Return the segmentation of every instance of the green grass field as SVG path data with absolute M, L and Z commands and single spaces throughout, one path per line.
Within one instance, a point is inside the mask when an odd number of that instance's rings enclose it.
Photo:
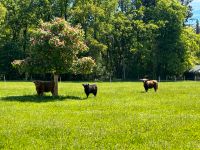
M 97 83 L 99 90 L 96 98 L 91 94 L 87 100 L 83 91 L 82 82 L 69 82 L 59 83 L 59 93 L 60 97 L 51 97 L 51 93 L 47 93 L 45 97 L 37 97 L 34 84 L 30 82 L 0 82 L 0 149 L 92 149 L 200 149 L 200 82 L 163 82 L 159 83 L 159 88 L 156 94 L 153 89 L 146 93 L 144 91 L 142 82 L 125 82 L 103 83 Z

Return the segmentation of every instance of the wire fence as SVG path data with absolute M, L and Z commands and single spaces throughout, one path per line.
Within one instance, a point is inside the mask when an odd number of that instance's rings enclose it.
M 159 82 L 170 82 L 187 81 L 200 81 L 200 76 L 198 75 L 194 75 L 193 77 L 189 76 L 191 77 L 184 76 L 180 77 L 172 76 L 168 76 L 165 78 L 158 77 L 153 80 L 157 80 Z M 143 78 L 133 79 L 125 79 L 125 80 L 123 79 L 112 78 L 108 79 L 100 80 L 102 79 L 94 79 L 89 81 L 101 82 L 105 81 L 106 82 L 120 82 L 131 81 L 135 82 L 139 81 L 141 81 L 139 80 Z M 31 81 L 35 80 L 35 79 L 31 77 L 32 78 L 28 78 L 30 79 L 25 78 L 22 80 L 18 79 L 20 80 L 8 80 L 6 79 L 6 75 L 2 74 L 0 74 L 0 81 L 5 81 L 3 82 L 10 81 Z M 59 78 L 59 82 L 64 81 L 62 82 L 67 81 L 84 81 L 82 80 L 72 80 L 62 79 L 61 75 Z M 48 78 L 46 80 L 49 80 L 49 76 Z M 41 79 L 41 80 L 45 80 L 44 79 L 45 78 Z M 86 81 L 88 80 L 83 80 Z M 36 80 L 38 80 L 37 78 Z

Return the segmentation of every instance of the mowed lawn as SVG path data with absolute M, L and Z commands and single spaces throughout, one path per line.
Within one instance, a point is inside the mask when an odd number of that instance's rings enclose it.
M 115 82 L 111 83 L 107 82 L 97 83 L 98 87 L 98 93 L 96 98 L 91 94 L 87 100 L 82 85 L 83 82 L 67 82 L 59 83 L 59 93 L 60 97 L 51 97 L 50 92 L 43 97 L 37 97 L 33 82 L 0 82 L 0 149 L 90 149 L 181 149 L 200 149 L 200 82 L 163 82 L 159 83 L 159 88 L 157 93 L 152 90 L 145 94 L 142 82 Z

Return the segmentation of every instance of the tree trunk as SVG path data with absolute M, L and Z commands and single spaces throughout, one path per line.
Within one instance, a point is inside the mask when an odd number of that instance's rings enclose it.
M 23 46 L 24 58 L 26 57 L 26 53 L 27 39 L 27 30 L 28 26 L 27 24 L 23 32 L 23 39 L 24 37 L 23 42 Z
M 124 81 L 126 78 L 126 68 L 125 64 L 124 55 L 122 60 L 123 70 L 123 77 L 122 77 Z
M 54 88 L 54 94 L 52 95 L 57 96 L 58 96 L 58 75 L 54 74 L 54 85 L 55 83 Z

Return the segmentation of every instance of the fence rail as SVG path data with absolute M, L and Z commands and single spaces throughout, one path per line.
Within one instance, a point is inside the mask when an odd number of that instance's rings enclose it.
M 153 79 L 156 80 L 159 82 L 169 82 L 184 81 L 200 81 L 200 76 L 195 76 L 192 78 L 184 77 L 186 76 L 180 77 L 173 76 L 171 77 L 162 78 L 160 77 Z M 112 78 L 108 79 L 96 79 L 90 80 L 84 79 L 86 80 L 81 79 L 73 80 L 63 80 L 61 76 L 59 78 L 59 82 L 64 81 L 88 81 L 101 82 L 105 81 L 106 82 L 120 82 L 131 81 L 129 82 L 133 81 L 135 82 L 137 81 L 141 81 L 139 80 L 143 78 L 133 79 L 127 79 L 125 80 L 116 78 L 110 79 Z M 8 80 L 6 79 L 6 75 L 2 74 L 0 74 L 0 81 L 29 81 L 38 80 L 38 78 L 32 78 L 32 77 L 28 79 L 26 78 L 25 78 L 22 80 L 18 79 L 20 80 Z M 49 78 L 45 78 L 45 80 L 49 80 L 50 80 Z M 41 78 L 41 80 L 44 80 L 44 79 Z

